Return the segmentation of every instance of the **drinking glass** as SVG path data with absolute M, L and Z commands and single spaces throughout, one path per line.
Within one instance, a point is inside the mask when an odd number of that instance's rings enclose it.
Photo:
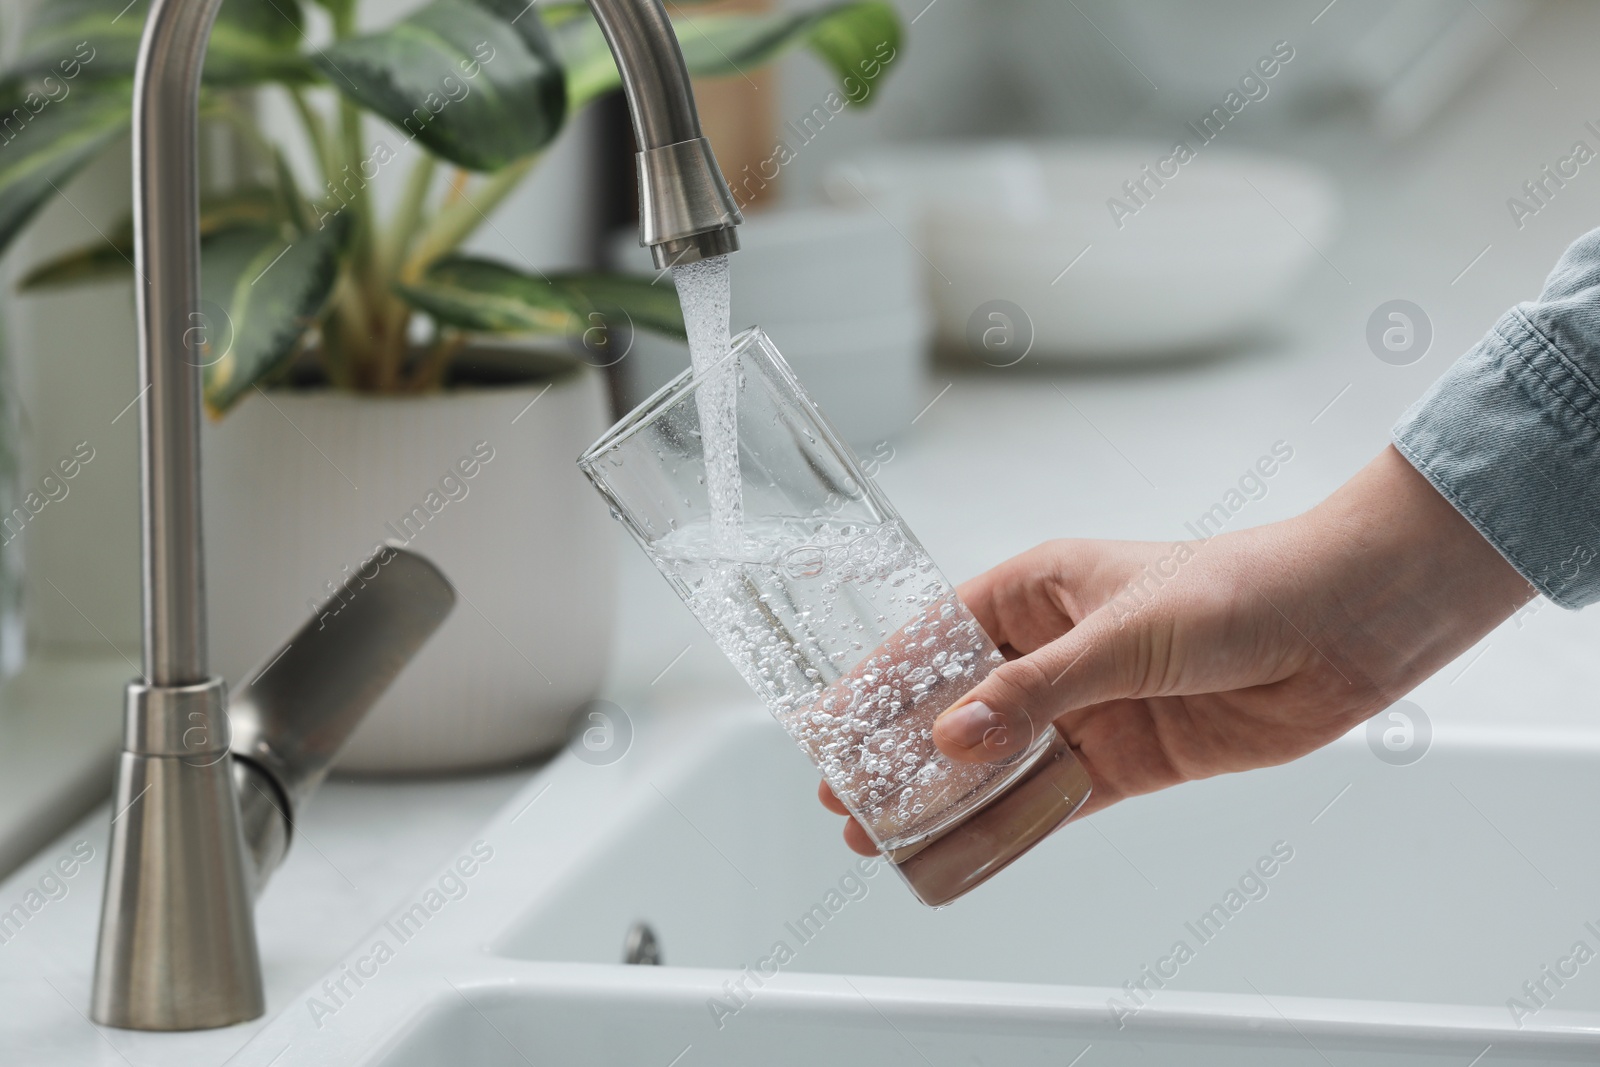
M 923 903 L 941 907 L 987 879 L 1069 818 L 1089 795 L 1089 778 L 1058 731 L 1048 727 L 1019 752 L 992 763 L 952 762 L 932 744 L 934 719 L 1004 660 L 905 523 L 822 415 L 770 340 L 755 328 L 736 337 L 728 355 L 701 375 L 687 370 L 621 420 L 581 457 L 578 463 L 652 561 Z M 701 420 L 722 429 L 709 440 L 737 442 L 737 507 L 713 510 L 711 486 L 726 500 L 733 456 L 709 454 Z M 730 396 L 735 434 L 725 433 Z

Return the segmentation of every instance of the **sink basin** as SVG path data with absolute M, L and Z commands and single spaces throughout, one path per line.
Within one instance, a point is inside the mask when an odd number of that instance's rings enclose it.
M 383 1067 L 434 1067 L 442 1063 L 513 1067 L 530 1063 L 613 1065 L 621 1064 L 804 1067 L 820 1064 L 928 1064 L 1060 1067 L 1081 1055 L 1083 1064 L 1179 1064 L 1220 1067 L 1468 1062 L 1492 1041 L 1496 1064 L 1572 1063 L 1579 1059 L 1552 1047 L 1541 1055 L 1530 1040 L 1521 1054 L 1484 1033 L 1468 1038 L 1472 1023 L 1464 1013 L 1452 1031 L 1427 1032 L 1407 1022 L 1403 1008 L 1366 1003 L 1359 1020 L 1284 997 L 1282 1018 L 1265 1019 L 1257 1012 L 1242 1014 L 1224 998 L 1188 994 L 1185 1016 L 1118 1034 L 1089 990 L 1062 991 L 1033 985 L 998 988 L 981 983 L 915 984 L 812 976 L 761 995 L 720 1031 L 708 1020 L 703 1003 L 722 994 L 720 973 L 689 970 L 618 977 L 592 966 L 499 976 L 447 991 L 393 1047 L 373 1061 Z
M 1572 842 L 1575 814 L 1600 807 L 1599 750 L 1580 744 L 1510 747 L 1441 729 L 1423 760 L 1401 768 L 1378 760 L 1359 733 L 1290 766 L 1187 785 L 1071 824 L 988 885 L 938 912 L 920 906 L 886 866 L 857 858 L 839 842 L 839 821 L 814 803 L 815 772 L 754 704 L 670 709 L 635 716 L 631 750 L 607 767 L 564 755 L 513 800 L 462 854 L 478 856 L 472 875 L 418 889 L 414 905 L 363 939 L 341 969 L 290 1007 L 238 1056 L 241 1064 L 361 1063 L 369 1066 L 545 1064 L 1035 1064 L 1270 1064 L 1593 1063 L 1600 1045 L 1600 964 L 1583 968 L 1536 1003 L 1522 987 L 1570 956 L 1576 941 L 1599 946 L 1600 856 Z M 622 966 L 625 935 L 642 920 L 658 935 L 665 966 Z

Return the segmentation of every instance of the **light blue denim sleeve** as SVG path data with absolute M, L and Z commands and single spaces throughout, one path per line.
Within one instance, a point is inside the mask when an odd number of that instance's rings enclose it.
M 1507 311 L 1483 340 L 1458 360 L 1400 420 L 1392 433 L 1397 448 L 1538 591 L 1560 606 L 1576 609 L 1600 599 L 1600 229 L 1575 241 L 1547 279 L 1540 298 Z

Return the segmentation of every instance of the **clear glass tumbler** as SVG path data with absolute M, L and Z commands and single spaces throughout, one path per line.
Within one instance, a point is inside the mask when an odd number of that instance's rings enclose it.
M 894 509 L 815 406 L 770 340 L 757 329 L 736 337 L 729 355 L 701 376 L 687 370 L 619 422 L 579 459 L 580 466 L 719 646 L 925 905 L 943 906 L 987 879 L 1069 818 L 1090 794 L 1088 776 L 1053 726 L 1020 752 L 994 764 L 949 761 L 931 741 L 935 719 L 1004 659 Z M 730 458 L 708 467 L 700 419 L 707 400 L 735 393 L 741 516 L 735 529 L 713 521 L 708 482 L 727 483 Z

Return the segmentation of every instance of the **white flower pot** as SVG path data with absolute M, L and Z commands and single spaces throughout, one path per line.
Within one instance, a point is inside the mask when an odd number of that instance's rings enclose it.
M 214 669 L 235 686 L 283 643 L 379 543 L 400 543 L 434 562 L 457 588 L 455 611 L 357 729 L 338 765 L 345 770 L 368 772 L 452 771 L 507 763 L 551 750 L 563 741 L 574 711 L 600 687 L 614 622 L 615 542 L 606 511 L 575 465 L 575 458 L 603 432 L 609 418 L 601 376 L 587 369 L 541 384 L 464 388 L 414 398 L 365 396 L 329 390 L 276 390 L 252 395 L 205 433 L 204 480 L 211 646 Z

